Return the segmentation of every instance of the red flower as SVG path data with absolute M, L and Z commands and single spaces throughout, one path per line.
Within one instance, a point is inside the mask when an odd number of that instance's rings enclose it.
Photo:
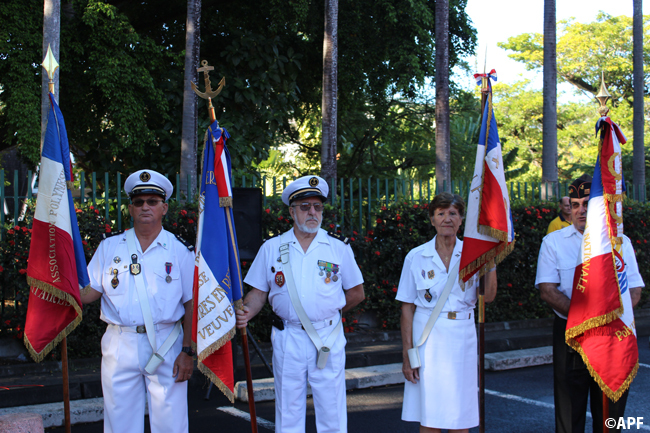
M 99 210 L 97 209 L 95 209 L 94 212 L 99 215 Z
M 637 240 L 636 243 L 639 244 L 641 243 L 640 240 Z
M 85 247 L 86 246 L 88 245 L 87 241 L 83 240 L 82 243 Z
M 180 215 L 182 216 L 186 216 L 187 215 L 187 211 L 183 209 L 183 210 L 180 211 Z
M 14 225 L 14 230 L 19 231 L 20 229 L 20 228 L 17 224 L 15 227 Z
M 537 215 L 538 220 L 539 219 L 542 219 L 542 216 L 541 215 Z
M 354 320 L 353 321 L 354 324 L 358 323 L 358 320 L 356 319 Z
M 518 302 L 518 305 L 521 306 L 524 304 L 522 302 Z
M 342 318 L 342 323 L 345 323 L 346 322 L 346 318 Z
M 513 284 L 509 283 L 508 282 L 507 287 L 512 287 L 512 285 Z
M 279 220 L 277 221 L 282 221 L 283 219 L 283 217 L 281 216 L 277 218 Z
M 11 324 L 10 320 L 5 320 L 5 325 L 9 326 Z
M 0 272 L 3 272 L 4 270 L 4 269 L 1 265 L 0 267 Z
M 398 289 L 396 288 L 398 287 L 393 287 L 392 290 L 395 294 L 396 293 Z
M 401 220 L 401 217 L 398 213 L 396 216 L 396 220 L 399 221 Z
M 527 210 L 526 213 L 530 215 L 531 213 L 531 212 Z
M 380 256 L 380 252 L 379 251 L 375 251 L 375 254 L 378 256 Z
M 15 233 L 13 229 L 11 229 L 7 231 L 7 234 L 13 235 Z
M 268 209 L 265 209 L 265 212 L 268 214 L 270 214 L 270 210 L 271 212 L 270 208 L 266 208 Z
M 110 224 L 105 224 L 105 232 L 107 233 L 111 233 L 111 229 L 109 225 Z
M 373 236 L 374 232 L 371 230 L 370 230 L 367 232 L 368 236 Z
M 387 210 L 386 206 L 382 206 L 381 209 L 383 211 Z
M 188 223 L 190 224 L 194 224 L 195 221 L 192 219 L 188 219 Z
M 7 242 L 12 246 L 16 245 L 15 244 L 15 241 L 11 240 Z
M 353 235 L 357 235 L 359 234 L 355 231 L 353 231 Z
M 247 266 L 247 262 L 245 261 L 243 261 L 242 264 L 243 267 Z
M 76 213 L 82 213 L 82 210 L 80 209 L 76 209 Z
M 352 236 L 351 241 L 355 241 L 355 238 L 353 237 Z
M 398 227 L 404 227 L 404 226 L 401 222 L 400 224 L 399 222 Z
M 20 269 L 19 272 L 21 274 L 26 274 L 27 272 L 27 270 L 25 269 Z
M 377 224 L 381 224 L 382 223 L 382 219 L 380 218 L 379 217 L 376 221 Z
M 329 226 L 332 230 L 333 228 L 334 230 L 335 226 L 334 224 L 330 224 Z
M 419 208 L 419 205 L 416 204 L 412 207 L 415 209 Z

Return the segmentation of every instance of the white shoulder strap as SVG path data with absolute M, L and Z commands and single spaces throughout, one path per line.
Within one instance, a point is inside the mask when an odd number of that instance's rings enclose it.
M 146 290 L 146 283 L 143 276 L 143 272 L 141 271 L 136 275 L 134 275 L 135 283 L 145 324 L 146 332 L 153 351 L 157 350 L 155 331 L 148 296 Z M 134 255 L 138 256 L 135 241 L 135 229 L 131 229 L 126 232 L 127 245 L 129 252 L 129 258 Z
M 331 348 L 339 334 L 342 322 L 340 318 L 336 326 L 327 338 L 326 344 L 324 344 L 305 311 L 300 300 L 295 283 L 289 258 L 289 245 L 286 232 L 281 237 L 281 241 L 280 250 L 283 267 L 286 270 L 285 277 L 291 301 L 303 327 L 312 341 L 317 350 L 320 350 L 323 346 Z
M 414 341 L 414 349 L 424 344 L 430 333 L 450 293 L 455 281 L 459 276 L 458 272 L 460 261 L 459 259 L 449 272 L 447 281 L 443 291 L 434 308 L 426 324 L 419 341 L 415 345 L 415 338 Z

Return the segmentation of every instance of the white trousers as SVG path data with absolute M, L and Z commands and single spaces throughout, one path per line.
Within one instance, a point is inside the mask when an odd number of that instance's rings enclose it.
M 274 327 L 272 331 L 274 380 L 275 384 L 275 424 L 277 433 L 305 433 L 307 382 L 311 385 L 318 433 L 347 433 L 347 425 L 345 374 L 345 338 L 342 330 L 332 348 L 325 368 L 319 370 L 316 365 L 317 351 L 307 333 L 299 327 L 290 324 L 281 331 Z M 334 328 L 336 324 L 317 330 L 324 342 Z
M 123 331 L 117 326 L 109 325 L 102 339 L 102 357 L 101 372 L 104 401 L 104 433 L 144 433 L 145 399 L 145 391 L 149 412 L 151 433 L 188 433 L 187 381 L 176 383 L 172 375 L 174 362 L 182 349 L 182 331 L 175 343 L 165 356 L 165 360 L 152 376 L 143 370 L 153 351 L 146 335 Z M 156 332 L 156 343 L 161 345 L 175 327 L 171 326 Z

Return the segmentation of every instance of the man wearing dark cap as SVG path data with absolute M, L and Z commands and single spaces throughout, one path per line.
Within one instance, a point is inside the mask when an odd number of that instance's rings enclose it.
M 307 383 L 311 384 L 318 432 L 347 432 L 345 373 L 345 342 L 341 322 L 341 313 L 350 310 L 364 299 L 363 279 L 347 239 L 321 229 L 323 205 L 329 191 L 327 183 L 318 176 L 305 176 L 289 184 L 281 196 L 293 220 L 293 228 L 279 236 L 267 240 L 260 249 L 244 281 L 253 287 L 245 297 L 243 310 L 237 312 L 237 326 L 242 329 L 261 309 L 268 298 L 275 315 L 272 332 L 274 381 L 275 385 L 275 420 L 276 432 L 290 433 L 305 432 Z
M 554 397 L 556 433 L 584 433 L 588 397 L 589 397 L 593 421 L 593 432 L 603 432 L 603 424 L 597 420 L 603 420 L 602 391 L 590 374 L 579 353 L 565 343 L 565 333 L 573 286 L 574 271 L 577 265 L 584 231 L 586 226 L 587 210 L 591 185 L 591 176 L 584 175 L 572 183 L 569 190 L 573 225 L 551 233 L 544 238 L 539 254 L 535 286 L 540 290 L 541 298 L 551 306 L 556 313 L 553 330 Z M 628 237 L 623 234 L 623 256 L 633 305 L 638 304 L 644 284 L 640 275 L 633 247 Z M 628 393 L 627 390 L 616 403 L 609 401 L 609 416 L 616 419 L 623 416 Z
M 124 188 L 130 198 L 129 211 L 134 223 L 133 229 L 114 233 L 101 242 L 88 266 L 90 289 L 80 297 L 84 304 L 101 299 L 101 320 L 109 324 L 102 339 L 102 363 L 101 368 L 104 403 L 104 432 L 123 433 L 127 432 L 140 433 L 144 431 L 145 397 L 148 404 L 151 433 L 186 433 L 188 429 L 187 382 L 193 371 L 193 353 L 191 347 L 191 325 L 194 260 L 193 247 L 162 228 L 162 219 L 168 209 L 167 201 L 173 192 L 173 186 L 164 176 L 152 170 L 140 170 L 127 177 Z

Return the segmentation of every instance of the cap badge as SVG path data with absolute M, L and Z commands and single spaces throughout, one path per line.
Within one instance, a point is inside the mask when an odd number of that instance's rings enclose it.
M 146 172 L 142 172 L 139 177 L 142 182 L 147 182 L 151 179 L 151 175 L 148 172 L 144 171 Z
M 316 177 L 312 177 L 311 179 L 310 177 L 309 184 L 310 186 L 315 187 L 319 184 L 319 179 Z

